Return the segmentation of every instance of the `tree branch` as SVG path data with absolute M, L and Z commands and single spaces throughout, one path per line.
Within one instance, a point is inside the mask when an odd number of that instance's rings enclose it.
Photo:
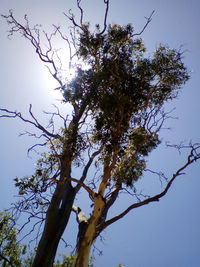
M 133 36 L 132 37 L 141 35 L 145 30 L 148 25 L 151 21 L 154 13 L 155 13 L 155 10 L 153 10 L 149 17 L 145 17 L 146 21 L 147 19 L 146 23 L 140 32 L 138 33 L 133 34 Z
M 79 181 L 83 183 L 85 180 L 87 176 L 88 171 L 90 167 L 93 162 L 94 158 L 101 152 L 102 148 L 100 148 L 100 149 L 94 152 L 89 159 L 85 167 L 84 168 L 82 175 Z M 81 183 L 78 183 L 75 189 L 78 192 L 79 191 L 81 187 Z
M 68 181 L 71 181 L 76 183 L 80 185 L 80 187 L 83 187 L 88 193 L 91 197 L 93 199 L 95 195 L 95 192 L 88 186 L 83 182 L 82 181 L 75 178 L 69 177 L 65 177 L 64 179 Z
M 81 0 L 77 0 L 77 7 L 79 8 L 81 16 L 80 14 L 80 24 L 79 24 L 75 21 L 75 17 L 71 10 L 71 8 L 68 13 L 70 14 L 68 16 L 65 12 L 64 15 L 73 23 L 74 27 L 76 27 L 83 31 L 83 32 L 87 30 L 88 29 L 84 26 L 83 19 L 83 10 L 81 6 L 80 7 Z M 104 3 L 106 6 L 105 14 L 104 19 L 104 26 L 103 30 L 98 34 L 102 35 L 106 30 L 107 26 L 107 21 L 109 6 L 109 1 L 111 0 L 104 0 Z
M 54 72 L 51 71 L 49 67 L 48 68 L 51 74 L 55 80 L 59 83 L 60 87 L 63 87 L 63 83 L 59 76 L 59 71 L 61 70 L 61 66 L 57 66 L 56 62 L 54 60 L 55 51 L 52 48 L 52 38 L 57 34 L 59 27 L 54 27 L 55 29 L 50 35 L 50 36 L 44 31 L 42 31 L 42 32 L 46 39 L 47 44 L 47 48 L 44 49 L 41 44 L 41 25 L 36 25 L 32 28 L 30 27 L 27 15 L 24 16 L 25 24 L 23 25 L 16 20 L 13 14 L 13 10 L 10 10 L 8 15 L 0 15 L 7 20 L 7 22 L 10 26 L 10 28 L 8 36 L 11 37 L 14 33 L 18 33 L 22 36 L 29 40 L 32 45 L 35 49 L 36 53 L 39 57 L 41 61 L 48 64 L 52 67 L 53 71 Z
M 10 260 L 9 260 L 0 253 L 0 258 L 7 262 L 9 265 L 9 266 L 14 267 L 14 266 L 11 262 Z
M 174 181 L 177 177 L 184 174 L 183 171 L 190 165 L 194 162 L 200 159 L 200 152 L 198 151 L 200 148 L 200 144 L 190 145 L 191 150 L 186 163 L 173 174 L 172 177 L 167 184 L 164 190 L 160 193 L 152 197 L 146 199 L 142 201 L 131 205 L 125 210 L 123 212 L 107 221 L 100 226 L 99 232 L 103 231 L 104 229 L 113 223 L 124 217 L 126 215 L 132 210 L 139 207 L 146 205 L 152 202 L 156 202 L 166 195 Z
M 77 0 L 77 5 L 79 9 L 81 14 L 80 21 L 80 25 L 83 25 L 83 10 L 81 6 L 80 5 L 81 0 Z
M 74 18 L 74 14 L 72 13 L 71 9 L 68 11 L 69 15 L 68 15 L 64 12 L 63 14 L 73 23 L 74 27 L 76 27 L 83 31 L 84 31 L 84 30 L 83 26 L 78 24 L 75 20 Z
M 116 184 L 115 187 L 108 197 L 106 199 L 106 204 L 103 211 L 102 216 L 102 220 L 100 221 L 104 223 L 106 219 L 107 215 L 108 212 L 110 208 L 115 202 L 119 194 L 119 192 L 121 189 L 121 184 Z M 101 231 L 97 230 L 97 236 L 99 235 Z M 100 223 L 99 229 L 100 228 L 102 224 Z
M 101 36 L 106 30 L 107 26 L 107 19 L 109 7 L 109 0 L 104 0 L 104 2 L 106 5 L 106 9 L 104 19 L 104 27 L 102 31 L 100 33 Z
M 7 109 L 1 108 L 0 109 L 1 113 L 2 112 L 6 114 L 0 115 L 0 118 L 17 118 L 17 117 L 21 119 L 21 120 L 34 126 L 38 129 L 42 131 L 43 133 L 49 137 L 54 138 L 60 138 L 60 135 L 56 134 L 54 134 L 48 131 L 45 127 L 41 125 L 35 117 L 32 112 L 32 106 L 31 103 L 29 109 L 29 113 L 34 121 L 27 119 L 26 119 L 22 116 L 20 112 L 15 111 L 11 111 Z

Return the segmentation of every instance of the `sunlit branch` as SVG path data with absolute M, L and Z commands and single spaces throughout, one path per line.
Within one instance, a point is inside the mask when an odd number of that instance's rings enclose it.
M 116 184 L 114 189 L 113 190 L 106 199 L 106 204 L 102 214 L 102 220 L 105 221 L 107 216 L 107 214 L 112 205 L 114 204 L 118 196 L 121 189 L 121 184 Z M 98 231 L 97 236 L 99 233 Z
M 119 147 L 117 144 L 113 150 L 113 155 L 110 155 L 104 158 L 104 168 L 103 173 L 102 180 L 99 186 L 98 193 L 103 196 L 103 195 L 108 184 L 108 182 L 111 176 L 111 172 L 116 164 L 119 151 Z

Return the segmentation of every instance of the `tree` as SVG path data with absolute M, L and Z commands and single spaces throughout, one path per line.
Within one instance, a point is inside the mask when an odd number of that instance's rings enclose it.
M 88 266 L 91 247 L 105 228 L 122 218 L 132 210 L 160 199 L 166 194 L 176 178 L 181 175 L 186 168 L 200 158 L 199 149 L 199 144 L 191 144 L 177 148 L 186 148 L 190 150 L 185 163 L 170 177 L 166 177 L 161 173 L 153 172 L 166 183 L 164 190 L 153 196 L 140 195 L 137 190 L 137 182 L 149 169 L 146 164 L 147 158 L 152 150 L 157 148 L 160 142 L 159 134 L 169 114 L 164 110 L 164 104 L 177 97 L 181 87 L 189 78 L 188 72 L 182 61 L 182 52 L 161 45 L 150 58 L 146 56 L 146 49 L 140 36 L 150 22 L 153 14 L 148 19 L 141 32 L 136 33 L 130 24 L 125 26 L 115 25 L 107 25 L 109 0 L 104 0 L 106 9 L 102 28 L 97 24 L 94 30 L 89 24 L 84 22 L 81 1 L 77 0 L 77 6 L 80 12 L 80 19 L 78 23 L 71 11 L 65 15 L 71 22 L 73 27 L 70 32 L 71 39 L 64 35 L 60 28 L 54 25 L 54 31 L 49 36 L 46 32 L 42 38 L 40 26 L 31 27 L 26 15 L 24 24 L 17 21 L 12 12 L 3 16 L 10 25 L 10 36 L 18 32 L 31 43 L 42 62 L 46 63 L 52 77 L 58 82 L 60 92 L 63 97 L 63 103 L 72 107 L 71 114 L 62 115 L 58 107 L 53 113 L 45 112 L 51 116 L 48 127 L 43 126 L 33 114 L 32 104 L 29 109 L 30 118 L 26 118 L 19 112 L 1 108 L 2 115 L 0 117 L 17 118 L 32 125 L 39 131 L 40 135 L 33 133 L 29 134 L 42 139 L 41 143 L 36 143 L 29 151 L 38 146 L 45 146 L 45 151 L 38 160 L 35 172 L 31 177 L 15 178 L 15 183 L 18 188 L 22 199 L 14 206 L 18 213 L 25 212 L 32 218 L 37 218 L 37 224 L 44 223 L 44 228 L 38 246 L 33 266 L 53 266 L 58 245 L 68 224 L 72 211 L 77 215 L 78 229 L 74 266 Z M 62 62 L 57 51 L 52 47 L 54 36 L 60 36 L 66 43 L 70 52 L 70 63 L 76 67 L 76 76 L 70 81 L 63 76 Z M 133 203 L 119 214 L 109 218 L 108 213 L 121 196 L 120 192 L 125 192 L 133 198 Z M 76 205 L 76 198 L 79 191 L 85 191 L 90 200 L 87 217 L 82 209 Z M 62 123 L 59 130 L 55 129 L 55 118 L 59 119 Z M 74 178 L 74 171 L 77 167 L 81 173 Z M 42 46 L 44 37 L 47 45 Z
M 11 266 L 11 267 L 18 266 L 22 266 L 21 263 L 21 257 L 26 251 L 26 247 L 19 244 L 18 245 L 17 238 L 17 232 L 15 228 L 14 227 L 15 223 L 12 218 L 11 215 L 7 214 L 6 213 L 1 211 L 0 214 L 0 262 L 2 267 L 6 267 Z

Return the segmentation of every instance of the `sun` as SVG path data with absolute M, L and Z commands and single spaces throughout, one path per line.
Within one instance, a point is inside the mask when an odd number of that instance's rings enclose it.
M 59 49 L 54 56 L 54 65 L 55 63 L 57 73 L 56 74 L 57 76 L 61 81 L 63 85 L 67 84 L 69 82 L 75 77 L 76 73 L 76 68 L 71 64 L 70 66 L 70 59 L 68 51 L 67 51 L 63 49 Z M 49 65 L 45 65 L 45 68 L 43 68 L 42 77 L 45 87 L 51 95 L 57 99 L 63 98 L 62 97 L 60 90 L 60 84 L 57 79 L 53 77 L 53 74 L 55 74 L 55 70 L 52 67 L 50 63 Z
M 82 62 L 79 58 L 79 60 L 75 57 L 74 56 L 72 61 L 70 58 L 69 49 L 63 48 L 64 49 L 59 49 L 53 52 L 53 60 L 56 67 L 56 73 L 57 77 L 61 80 L 63 86 L 70 82 L 76 75 L 77 70 L 77 66 L 81 67 L 84 71 L 85 70 L 89 68 L 86 63 Z M 54 99 L 58 100 L 62 100 L 62 94 L 60 90 L 61 86 L 57 79 L 52 75 L 55 74 L 55 69 L 51 67 L 53 66 L 51 64 L 47 65 L 46 65 L 44 69 L 42 74 L 45 87 Z

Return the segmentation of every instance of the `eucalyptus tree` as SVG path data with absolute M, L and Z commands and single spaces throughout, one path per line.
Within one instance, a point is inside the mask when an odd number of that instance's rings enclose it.
M 15 179 L 15 183 L 18 188 L 22 199 L 14 206 L 18 213 L 25 212 L 30 215 L 29 220 L 33 217 L 37 218 L 39 223 L 44 224 L 33 265 L 33 267 L 48 267 L 53 265 L 58 245 L 68 224 L 71 213 L 75 212 L 78 224 L 77 241 L 74 260 L 74 266 L 85 267 L 89 265 L 91 247 L 99 236 L 106 228 L 122 218 L 134 209 L 158 200 L 166 194 L 176 178 L 191 164 L 200 158 L 199 150 L 199 144 L 191 144 L 186 147 L 190 150 L 185 163 L 170 177 L 166 178 L 163 174 L 157 173 L 165 183 L 164 189 L 156 195 L 150 196 L 140 195 L 137 191 L 137 182 L 147 171 L 147 159 L 151 151 L 157 148 L 160 143 L 159 133 L 169 115 L 164 109 L 164 104 L 176 98 L 182 86 L 189 78 L 188 72 L 182 61 L 182 52 L 162 45 L 157 48 L 152 56 L 148 56 L 141 35 L 152 19 L 152 13 L 141 31 L 136 33 L 131 23 L 125 26 L 115 24 L 111 25 L 107 23 L 109 4 L 109 0 L 104 0 L 105 6 L 105 12 L 102 26 L 96 23 L 95 27 L 84 21 L 84 12 L 81 6 L 81 1 L 77 0 L 77 7 L 80 12 L 80 21 L 77 21 L 73 13 L 64 14 L 71 24 L 70 32 L 68 38 L 59 27 L 54 25 L 54 30 L 52 34 L 42 33 L 39 25 L 31 27 L 26 15 L 24 19 L 24 23 L 20 23 L 15 17 L 12 11 L 7 15 L 2 16 L 7 20 L 10 27 L 9 35 L 19 34 L 28 40 L 32 45 L 42 62 L 46 64 L 50 73 L 56 81 L 66 107 L 71 106 L 71 113 L 62 114 L 57 106 L 54 113 L 45 112 L 50 115 L 50 122 L 48 127 L 43 126 L 35 116 L 31 104 L 29 110 L 29 118 L 24 117 L 20 112 L 1 108 L 1 117 L 18 118 L 31 125 L 41 132 L 40 136 L 43 142 L 35 144 L 32 149 L 38 145 L 43 146 L 47 149 L 38 160 L 35 172 L 32 176 Z M 57 35 L 65 42 L 70 53 L 70 63 L 76 68 L 76 76 L 68 82 L 63 74 L 62 61 L 53 47 L 53 40 Z M 109 213 L 115 203 L 123 198 L 122 192 L 126 192 L 133 202 L 122 211 L 110 218 Z M 88 198 L 88 207 L 87 214 L 76 204 L 79 191 L 84 191 Z M 61 123 L 59 130 L 54 127 L 54 119 L 58 119 Z M 46 46 L 42 44 L 41 38 L 46 39 Z M 76 58 L 78 64 L 72 64 Z

